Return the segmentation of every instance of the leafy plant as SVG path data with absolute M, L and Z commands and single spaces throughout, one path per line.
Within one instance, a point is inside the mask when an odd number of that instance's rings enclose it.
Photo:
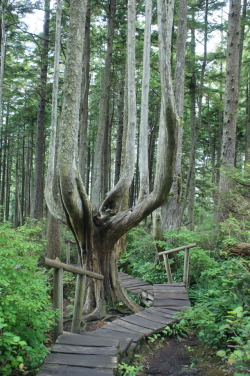
M 1 259 L 0 276 L 0 373 L 4 375 L 11 375 L 22 370 L 33 369 L 39 366 L 50 349 L 46 346 L 49 341 L 48 333 L 54 324 L 57 313 L 52 310 L 49 293 L 50 287 L 47 280 L 47 274 L 44 269 L 38 267 L 37 263 L 44 249 L 43 244 L 40 240 L 40 235 L 41 228 L 35 226 L 31 229 L 27 225 L 15 230 L 11 228 L 10 224 L 2 224 L 0 227 L 0 255 Z
M 135 376 L 139 373 L 138 372 L 142 371 L 144 367 L 142 366 L 129 365 L 129 364 L 123 362 L 118 365 L 118 375 L 125 376 Z

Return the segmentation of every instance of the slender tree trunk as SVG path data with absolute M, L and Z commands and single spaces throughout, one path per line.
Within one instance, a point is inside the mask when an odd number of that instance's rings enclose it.
M 61 241 L 60 237 L 61 231 L 61 225 L 57 219 L 53 217 L 49 211 L 48 210 L 47 221 L 47 228 L 46 237 L 47 241 L 46 248 L 46 257 L 53 259 L 57 257 L 60 259 L 61 257 Z
M 122 153 L 123 128 L 123 122 L 124 114 L 123 110 L 124 106 L 124 86 L 123 83 L 119 92 L 118 114 L 118 126 L 116 140 L 116 146 L 115 167 L 115 175 L 114 182 L 116 185 L 119 180 L 120 176 L 121 161 Z
M 149 93 L 150 71 L 150 61 L 151 39 L 151 30 L 152 8 L 152 0 L 147 0 L 145 7 L 145 20 L 144 39 L 143 62 L 142 90 L 141 105 L 140 133 L 139 136 L 139 148 L 142 152 L 138 153 L 139 157 L 140 184 L 140 188 L 138 200 L 139 202 L 147 196 L 149 192 L 149 179 L 148 146 L 148 123 L 149 101 Z
M 59 84 L 59 76 L 60 46 L 61 26 L 62 8 L 62 4 L 61 0 L 57 0 L 56 26 L 55 45 L 54 69 L 53 86 L 52 101 L 51 132 L 56 133 L 57 127 L 58 98 Z M 48 209 L 47 222 L 47 238 L 46 253 L 47 257 L 54 259 L 58 256 L 60 259 L 60 243 L 61 225 L 57 218 L 53 217 L 53 216 Z M 54 152 L 54 168 L 57 169 L 57 148 L 55 144 L 56 134 L 51 134 L 51 147 Z M 52 190 L 56 191 L 57 187 L 57 183 L 54 178 L 50 183 L 52 186 Z
M 9 216 L 10 212 L 10 196 L 11 178 L 12 160 L 12 155 L 10 143 L 10 140 L 8 139 L 7 158 L 7 167 L 6 186 L 6 192 L 5 211 L 5 217 L 6 221 L 8 221 L 10 220 Z
M 178 229 L 181 225 L 182 216 L 181 209 L 182 187 L 182 170 L 181 172 L 182 157 L 183 125 L 182 127 L 184 107 L 184 102 L 185 60 L 187 29 L 187 0 L 180 1 L 179 7 L 178 20 L 179 18 L 177 40 L 176 63 L 174 92 L 178 115 L 180 120 L 179 123 L 178 138 L 176 167 L 174 180 L 172 188 L 171 187 L 172 194 L 170 198 L 162 208 L 162 216 L 163 220 L 162 223 L 164 231 L 168 229 Z
M 41 58 L 40 84 L 39 91 L 39 102 L 37 119 L 36 138 L 35 166 L 34 191 L 34 195 L 33 210 L 32 217 L 36 219 L 42 219 L 43 215 L 43 206 L 44 184 L 44 167 L 45 145 L 45 114 L 47 83 L 48 58 L 49 46 L 49 31 L 50 9 L 50 0 L 45 0 L 44 5 L 45 14 L 44 21 L 43 36 L 43 40 Z
M 8 2 L 9 1 L 3 0 L 2 1 L 0 5 L 1 13 L 1 48 L 0 69 L 0 139 L 2 136 L 1 137 L 3 122 L 3 95 L 4 75 L 5 60 L 6 46 L 6 31 L 5 29 L 6 25 L 5 17 L 6 9 Z
M 102 92 L 100 102 L 99 122 L 98 126 L 95 150 L 94 159 L 92 183 L 92 191 L 91 195 L 93 206 L 97 209 L 104 198 L 104 168 L 100 168 L 101 164 L 103 166 L 105 150 L 107 141 L 103 135 L 107 135 L 109 132 L 108 125 L 109 127 L 109 107 L 110 85 L 111 68 L 113 48 L 114 32 L 114 28 L 116 5 L 116 0 L 109 0 L 109 12 L 108 17 L 109 21 L 108 26 L 108 32 L 107 49 L 105 61 L 104 76 L 103 81 Z
M 83 52 L 84 60 L 83 64 L 82 87 L 81 109 L 80 112 L 80 121 L 79 144 L 79 164 L 81 176 L 84 183 L 86 187 L 90 186 L 87 182 L 89 175 L 89 166 L 87 162 L 89 152 L 88 133 L 88 100 L 89 96 L 90 74 L 90 28 L 91 6 L 91 0 L 88 0 L 88 7 L 86 16 L 85 33 L 84 54 Z
M 240 40 L 241 0 L 229 0 L 228 32 L 227 55 L 226 74 L 225 101 L 224 100 L 223 134 L 222 143 L 221 166 L 222 166 L 219 185 L 219 204 L 218 220 L 223 220 L 228 215 L 227 210 L 223 210 L 221 206 L 222 204 L 221 197 L 232 187 L 232 183 L 227 175 L 228 171 L 232 170 L 235 165 L 236 139 L 237 114 L 238 108 L 239 89 L 240 55 Z
M 5 213 L 4 202 L 5 204 L 6 185 L 6 171 L 7 165 L 6 167 L 7 161 L 7 130 L 6 130 L 4 135 L 3 144 L 3 149 L 2 168 L 2 182 L 1 191 L 0 210 L 0 221 L 2 222 L 4 221 Z

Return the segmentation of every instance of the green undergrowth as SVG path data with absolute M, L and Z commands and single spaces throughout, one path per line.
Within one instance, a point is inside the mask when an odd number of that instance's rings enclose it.
M 32 375 L 41 364 L 49 351 L 49 332 L 53 326 L 57 314 L 52 310 L 49 293 L 50 289 L 45 269 L 38 267 L 38 261 L 44 251 L 44 242 L 41 234 L 43 229 L 37 225 L 29 226 L 27 225 L 13 230 L 8 222 L 0 225 L 0 256 L 1 260 L 0 269 L 0 374 L 5 376 L 10 375 L 28 374 Z
M 246 375 L 250 368 L 250 260 L 246 258 L 227 256 L 221 251 L 226 245 L 249 241 L 249 225 L 247 221 L 243 222 L 231 217 L 218 226 L 208 221 L 191 232 L 184 228 L 179 231 L 168 231 L 165 235 L 165 240 L 159 243 L 162 249 L 171 249 L 188 244 L 197 243 L 196 247 L 190 249 L 190 266 L 189 297 L 191 301 L 191 308 L 180 314 L 181 324 L 185 331 L 195 331 L 202 342 L 213 349 L 214 353 L 220 357 L 222 362 L 235 368 L 235 372 Z M 123 271 L 151 283 L 166 283 L 167 281 L 163 260 L 156 261 L 154 243 L 150 234 L 142 227 L 131 230 L 127 237 L 127 252 L 121 256 L 120 267 Z M 174 282 L 182 282 L 183 274 L 184 252 L 178 252 L 171 257 L 170 261 Z M 245 230 L 244 237 L 239 229 L 243 229 L 245 224 Z

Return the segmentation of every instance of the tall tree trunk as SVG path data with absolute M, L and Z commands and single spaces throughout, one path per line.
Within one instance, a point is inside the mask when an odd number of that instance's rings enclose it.
M 149 192 L 149 174 L 148 151 L 148 130 L 149 96 L 150 68 L 150 61 L 151 39 L 151 30 L 152 8 L 152 1 L 148 0 L 145 5 L 145 21 L 144 38 L 143 61 L 142 91 L 141 98 L 141 114 L 140 125 L 139 144 L 139 148 L 141 151 L 139 154 L 139 160 L 140 182 L 140 188 L 138 200 L 139 202 L 147 196 Z
M 183 125 L 182 127 L 184 107 L 184 101 L 185 61 L 187 30 L 187 0 L 182 0 L 179 5 L 178 20 L 179 18 L 177 40 L 176 63 L 174 86 L 175 99 L 179 118 L 180 119 L 179 124 L 178 136 L 177 155 L 175 176 L 172 188 L 171 187 L 172 194 L 170 198 L 162 208 L 162 219 L 163 230 L 172 229 L 178 229 L 181 225 L 182 216 L 181 209 L 182 187 L 182 170 L 181 172 L 182 157 Z
M 229 171 L 235 166 L 236 138 L 237 115 L 238 107 L 239 90 L 240 54 L 240 40 L 241 0 L 229 0 L 228 30 L 227 55 L 226 72 L 226 81 L 224 106 L 223 129 L 221 164 L 222 168 L 221 170 L 219 186 L 219 194 L 220 198 L 232 187 L 232 183 L 226 172 Z M 218 220 L 223 220 L 228 214 L 221 206 L 222 202 L 220 199 L 220 206 L 218 214 Z
M 3 0 L 2 1 L 0 6 L 1 12 L 1 48 L 0 69 L 0 140 L 1 138 L 2 129 L 3 123 L 3 94 L 4 74 L 5 61 L 6 45 L 6 28 L 5 30 L 6 24 L 5 18 L 6 14 L 6 9 L 8 2 L 9 1 Z
M 119 92 L 118 114 L 118 126 L 116 140 L 116 145 L 115 166 L 115 175 L 114 180 L 115 186 L 119 180 L 120 176 L 121 160 L 122 154 L 122 150 L 123 130 L 123 125 L 124 111 L 123 113 L 124 105 L 124 85 L 122 82 L 121 88 Z
M 51 149 L 55 151 L 54 156 L 55 159 L 53 163 L 56 170 L 57 162 L 56 163 L 57 156 L 57 152 L 55 142 L 56 138 L 58 105 L 59 77 L 60 45 L 61 28 L 62 8 L 62 4 L 61 0 L 57 0 L 56 26 L 55 41 L 54 71 L 53 83 L 52 104 L 51 129 L 51 133 L 55 131 L 55 134 L 51 134 Z M 60 243 L 61 225 L 57 218 L 54 217 L 48 209 L 47 224 L 47 238 L 46 253 L 47 257 L 54 259 L 54 258 L 59 257 L 60 259 Z M 55 192 L 57 188 L 56 180 L 52 178 L 52 190 Z
M 7 159 L 7 167 L 6 186 L 6 192 L 5 211 L 5 217 L 6 221 L 9 221 L 10 219 L 9 215 L 10 213 L 10 196 L 11 178 L 12 160 L 12 155 L 10 143 L 10 141 L 8 138 Z
M 100 101 L 99 122 L 98 126 L 95 150 L 94 157 L 94 162 L 92 176 L 92 188 L 91 195 L 93 206 L 97 209 L 104 198 L 104 169 L 99 167 L 103 164 L 106 145 L 104 135 L 107 135 L 109 132 L 108 128 L 109 124 L 109 107 L 110 85 L 111 68 L 113 47 L 114 33 L 114 28 L 116 5 L 116 0 L 109 0 L 108 27 L 107 52 L 106 53 L 105 64 L 103 81 L 101 98 Z
M 88 7 L 86 16 L 85 33 L 84 54 L 83 52 L 84 59 L 83 64 L 82 87 L 82 96 L 81 101 L 80 120 L 79 143 L 79 164 L 81 176 L 84 183 L 86 187 L 90 186 L 87 182 L 89 175 L 89 166 L 87 162 L 88 158 L 89 150 L 88 135 L 88 100 L 89 96 L 90 74 L 90 30 L 91 8 L 91 0 L 88 0 Z
M 40 85 L 39 88 L 39 102 L 37 118 L 36 137 L 35 167 L 34 188 L 34 197 L 32 217 L 36 219 L 43 219 L 43 206 L 44 184 L 44 167 L 45 145 L 45 114 L 47 83 L 48 57 L 49 47 L 49 32 L 50 10 L 50 0 L 44 0 L 44 8 L 45 14 L 44 18 L 43 35 L 43 39 L 41 57 Z
M 53 259 L 57 258 L 56 257 L 60 258 L 61 256 L 61 242 L 60 237 L 61 231 L 61 225 L 57 219 L 53 217 L 49 211 L 48 210 L 47 221 L 47 227 L 46 238 L 47 242 L 46 247 L 46 257 Z

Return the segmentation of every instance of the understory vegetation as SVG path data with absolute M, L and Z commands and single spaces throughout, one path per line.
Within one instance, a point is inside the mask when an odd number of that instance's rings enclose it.
M 162 248 L 169 249 L 196 242 L 198 246 L 190 250 L 190 270 L 189 295 L 192 307 L 180 315 L 179 329 L 182 331 L 195 332 L 203 343 L 213 348 L 219 357 L 229 365 L 233 365 L 237 370 L 242 368 L 243 376 L 250 365 L 250 260 L 242 257 L 235 257 L 222 251 L 225 245 L 238 243 L 242 241 L 242 232 L 237 230 L 242 227 L 242 222 L 230 216 L 218 229 L 211 221 L 206 220 L 203 225 L 197 226 L 194 232 L 184 228 L 177 232 L 169 230 L 165 235 L 165 241 L 159 242 Z M 120 268 L 124 271 L 151 283 L 166 283 L 167 279 L 163 262 L 157 259 L 155 248 L 150 236 L 144 227 L 136 227 L 127 236 L 127 252 L 123 254 L 120 260 Z M 171 257 L 171 265 L 174 282 L 182 282 L 184 252 L 178 252 Z M 245 221 L 244 241 L 249 241 L 249 223 Z
M 35 370 L 40 366 L 49 351 L 48 345 L 51 341 L 49 334 L 54 324 L 57 313 L 52 310 L 50 295 L 50 287 L 48 281 L 48 274 L 46 270 L 37 266 L 39 259 L 44 254 L 44 240 L 41 234 L 43 229 L 39 226 L 32 226 L 26 225 L 15 230 L 12 228 L 10 223 L 5 223 L 0 225 L 0 256 L 1 260 L 0 271 L 0 375 L 7 375 L 26 374 L 27 370 L 33 370 L 35 375 Z

